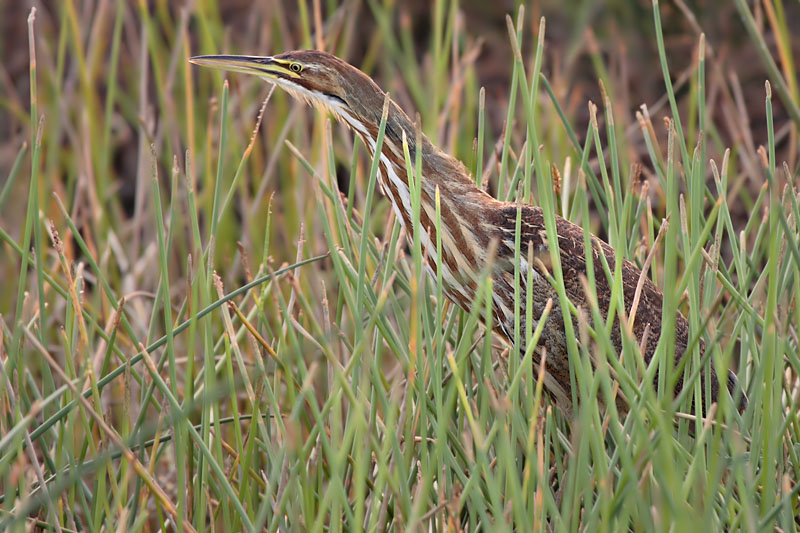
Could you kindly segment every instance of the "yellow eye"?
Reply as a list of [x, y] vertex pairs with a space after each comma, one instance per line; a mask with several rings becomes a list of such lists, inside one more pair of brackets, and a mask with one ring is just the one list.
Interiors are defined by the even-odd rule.
[[303, 67], [300, 63], [291, 63], [289, 67], [293, 72], [298, 73], [302, 71]]

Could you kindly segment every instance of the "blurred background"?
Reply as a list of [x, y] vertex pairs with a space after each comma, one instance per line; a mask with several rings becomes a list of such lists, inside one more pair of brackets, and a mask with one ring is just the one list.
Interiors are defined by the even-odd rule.
[[[109, 201], [117, 216], [130, 219], [137, 210], [136, 189], [143, 147], [154, 141], [164, 170], [171, 168], [173, 155], [185, 173], [184, 151], [189, 147], [188, 121], [202, 133], [220, 90], [220, 75], [190, 68], [184, 59], [191, 54], [228, 53], [263, 55], [318, 45], [316, 17], [324, 24], [321, 44], [374, 77], [412, 117], [419, 110], [426, 131], [469, 166], [474, 159], [478, 90], [486, 89], [487, 139], [498, 140], [506, 119], [512, 62], [505, 17], [515, 13], [520, 3], [506, 0], [433, 3], [426, 1], [280, 1], [272, 0], [124, 1], [104, 0], [36, 2], [4, 0], [0, 20], [0, 178], [4, 183], [23, 143], [30, 140], [27, 14], [35, 4], [41, 104], [45, 114], [44, 176], [52, 188], [65, 187], [68, 194], [83, 194], [75, 187], [85, 179], [94, 180], [99, 193], [87, 207], [94, 210]], [[587, 101], [603, 104], [599, 80], [603, 81], [630, 142], [629, 160], [649, 171], [644, 142], [634, 114], [646, 103], [657, 127], [668, 109], [656, 47], [651, 1], [544, 1], [527, 3], [527, 35], [533, 34], [542, 15], [548, 19], [543, 69], [582, 143], [589, 118]], [[713, 126], [708, 155], [718, 158], [721, 150], [732, 145], [735, 157], [743, 160], [737, 187], [748, 189], [746, 196], [756, 194], [761, 182], [754, 177], [757, 147], [765, 142], [764, 82], [769, 73], [732, 2], [677, 0], [660, 3], [669, 66], [682, 112], [694, 123], [693, 78], [700, 32], [706, 35], [708, 115]], [[797, 99], [797, 80], [791, 61], [800, 46], [800, 7], [796, 2], [770, 1], [749, 3], [772, 56], [790, 60], [782, 66], [791, 92]], [[267, 88], [260, 81], [231, 76], [234, 107], [247, 100], [248, 108], [230, 113], [242, 121], [242, 140]], [[774, 101], [778, 159], [797, 165], [797, 134], [779, 98]], [[277, 147], [269, 134], [283, 111], [285, 95], [274, 95], [282, 105], [268, 105], [263, 128], [267, 133], [255, 149], [255, 157], [268, 158]], [[292, 196], [303, 190], [303, 183], [285, 184], [272, 171], [249, 177], [250, 185], [263, 192], [278, 190]], [[10, 189], [2, 214], [4, 227], [15, 229], [13, 220], [21, 220], [25, 183]], [[449, 20], [444, 30], [453, 34], [452, 46], [434, 59], [436, 16]], [[186, 109], [187, 76], [193, 78], [194, 107]], [[347, 192], [348, 172], [346, 156], [337, 180]], [[291, 230], [298, 231], [297, 213], [287, 207]], [[543, 112], [542, 121], [557, 121], [551, 107]], [[314, 121], [312, 111], [298, 110], [308, 125]], [[290, 136], [299, 134], [301, 121], [292, 120]], [[199, 158], [195, 172], [201, 175], [208, 160]], [[560, 146], [551, 139], [547, 149], [557, 152]], [[746, 199], [739, 217], [749, 217]], [[486, 142], [486, 162], [494, 142]], [[657, 128], [658, 137], [665, 143], [664, 129]], [[563, 162], [567, 152], [553, 156]]]

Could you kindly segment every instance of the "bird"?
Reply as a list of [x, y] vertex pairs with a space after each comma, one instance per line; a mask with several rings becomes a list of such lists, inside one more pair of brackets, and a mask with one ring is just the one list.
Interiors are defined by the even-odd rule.
[[[552, 304], [533, 358], [537, 366], [545, 353], [544, 385], [557, 405], [570, 413], [573, 407], [567, 337], [558, 295], [549, 280], [550, 246], [558, 246], [566, 296], [576, 308], [589, 309], [589, 300], [581, 280], [587, 269], [583, 227], [555, 215], [558, 243], [548, 242], [543, 211], [539, 206], [499, 201], [479, 187], [463, 163], [441, 150], [420, 133], [414, 122], [368, 75], [335, 55], [319, 50], [296, 50], [273, 56], [209, 55], [191, 57], [189, 61], [196, 65], [257, 76], [295, 97], [330, 113], [359, 137], [374, 159], [385, 103], [389, 99], [377, 178], [382, 193], [389, 199], [409, 241], [416, 235], [420, 240], [428, 273], [435, 277], [440, 270], [445, 296], [467, 312], [477, 303], [480, 275], [488, 267], [492, 278], [491, 314], [495, 332], [505, 343], [513, 345], [515, 307], [520, 305], [521, 324], [525, 324], [526, 291], [532, 291], [532, 322], [536, 327], [550, 299]], [[637, 311], [631, 330], [641, 345], [645, 362], [650, 363], [661, 335], [663, 294], [645, 275]], [[601, 253], [613, 273], [617, 259], [613, 248], [596, 236], [591, 236], [596, 288], [596, 301], [604, 320], [609, 310], [612, 291], [600, 258]], [[404, 150], [404, 142], [414, 163], [417, 150], [421, 150], [421, 201], [418, 228], [412, 226], [412, 203]], [[626, 313], [630, 314], [641, 272], [633, 262], [624, 259], [621, 269]], [[675, 362], [685, 355], [690, 338], [688, 320], [678, 311], [675, 322]], [[516, 221], [520, 210], [520, 265], [520, 280], [521, 297], [515, 300], [514, 289]], [[740, 411], [746, 404], [746, 397], [737, 384], [735, 373], [729, 371], [725, 385], [730, 395], [738, 395]], [[709, 364], [711, 401], [718, 401], [720, 384], [713, 367]], [[622, 349], [622, 336], [617, 318], [610, 337], [618, 354]], [[439, 236], [435, 225], [437, 191], [440, 204]], [[530, 246], [535, 260], [529, 265], [526, 252]], [[617, 406], [626, 410], [625, 400], [616, 399]], [[441, 239], [441, 264], [437, 250], [437, 239]], [[525, 353], [524, 339], [519, 351]], [[700, 352], [706, 350], [701, 339]], [[676, 392], [683, 386], [679, 379]]]

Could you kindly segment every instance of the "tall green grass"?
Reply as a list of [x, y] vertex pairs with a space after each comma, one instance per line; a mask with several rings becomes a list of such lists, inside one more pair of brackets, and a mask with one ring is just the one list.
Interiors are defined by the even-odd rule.
[[[254, 9], [242, 35], [228, 34], [214, 0], [197, 1], [192, 10], [172, 11], [169, 3], [103, 2], [93, 17], [71, 0], [30, 20], [30, 98], [26, 109], [3, 97], [9, 116], [26, 117], [28, 135], [0, 192], [0, 274], [5, 279], [0, 296], [0, 529], [5, 530], [374, 530], [795, 530], [800, 506], [798, 355], [800, 248], [797, 168], [778, 159], [780, 139], [797, 139], [797, 125], [773, 124], [772, 86], [789, 112], [799, 104], [783, 3], [770, 1], [770, 27], [779, 37], [779, 59], [770, 57], [763, 30], [744, 16], [771, 78], [765, 86], [766, 147], [723, 146], [724, 128], [709, 111], [709, 84], [728, 84], [709, 73], [715, 59], [701, 34], [684, 96], [674, 87], [656, 2], [652, 22], [664, 83], [666, 124], [659, 122], [660, 106], [641, 106], [634, 123], [615, 102], [615, 87], [600, 55], [593, 55], [603, 99], [589, 105], [589, 122], [576, 131], [580, 112], [565, 103], [569, 83], [549, 60], [545, 22], [520, 9], [508, 22], [509, 92], [500, 142], [486, 123], [491, 102], [479, 86], [473, 58], [477, 37], [466, 33], [455, 1], [432, 5], [429, 49], [419, 51], [411, 25], [393, 2], [327, 3], [299, 3], [297, 33], [288, 30], [289, 14], [269, 5]], [[186, 58], [201, 53], [263, 53], [318, 44], [347, 58], [357, 33], [355, 8], [376, 24], [362, 64], [397, 100], [420, 112], [421, 130], [467, 163], [499, 198], [542, 206], [549, 242], [555, 242], [555, 214], [605, 236], [620, 257], [637, 262], [665, 292], [664, 332], [673, 331], [676, 309], [691, 322], [690, 351], [676, 370], [671, 336], [665, 335], [650, 366], [644, 364], [624, 310], [619, 259], [609, 270], [613, 313], [604, 320], [593, 298], [580, 310], [567, 301], [558, 254], [551, 254], [558, 305], [577, 316], [577, 331], [568, 331], [574, 410], [564, 412], [543, 392], [544, 373], [532, 363], [541, 327], [522, 318], [524, 271], [514, 273], [519, 305], [513, 336], [528, 340], [526, 353], [500, 344], [480, 311], [490, 309], [492, 279], [484, 274], [471, 312], [461, 311], [443, 297], [442, 280], [424, 274], [424, 255], [443, 251], [408, 244], [386, 200], [376, 193], [377, 165], [347, 130], [255, 80], [192, 70]], [[736, 370], [750, 405], [740, 414], [727, 394], [705, 410], [694, 399], [708, 397], [703, 369]], [[420, 161], [404, 145], [415, 221], [420, 216]], [[624, 354], [615, 353], [611, 340], [615, 316], [623, 323]], [[743, 223], [734, 202], [745, 202], [753, 216]], [[627, 398], [629, 414], [616, 411], [616, 396]], [[517, 238], [516, 261], [530, 252]], [[591, 268], [585, 283], [591, 296], [596, 281]], [[675, 398], [672, 384], [682, 376], [685, 386]]]

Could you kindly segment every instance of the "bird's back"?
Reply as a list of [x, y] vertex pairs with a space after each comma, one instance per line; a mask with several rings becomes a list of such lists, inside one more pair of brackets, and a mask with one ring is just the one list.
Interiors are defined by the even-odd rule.
[[[532, 308], [534, 323], [538, 322], [548, 299], [553, 299], [553, 307], [542, 335], [540, 346], [547, 350], [546, 369], [558, 384], [559, 391], [551, 391], [558, 400], [571, 402], [569, 366], [566, 335], [558, 295], [547, 278], [552, 275], [550, 251], [541, 208], [530, 206], [518, 207], [514, 204], [498, 202], [499, 206], [487, 213], [491, 225], [497, 228], [496, 235], [499, 242], [497, 257], [513, 258], [517, 212], [521, 209], [520, 249], [521, 269], [520, 283], [524, 291], [532, 290]], [[631, 328], [636, 342], [642, 349], [642, 355], [646, 364], [651, 361], [661, 336], [663, 296], [655, 284], [630, 261], [623, 258], [621, 269], [626, 318], [630, 317], [637, 287], [641, 280], [641, 286], [636, 314]], [[556, 215], [559, 253], [566, 293], [572, 304], [590, 316], [591, 305], [585, 292], [587, 268], [583, 228]], [[592, 235], [592, 256], [596, 293], [592, 293], [603, 318], [607, 317], [612, 297], [611, 284], [603, 263], [603, 257], [612, 276], [616, 265], [615, 251], [609, 245]], [[514, 318], [513, 285], [514, 266], [512, 261], [497, 261], [495, 281], [503, 286], [495, 305], [495, 318], [509, 340], [513, 339]], [[679, 311], [675, 318], [675, 336], [674, 349], [676, 365], [686, 352], [689, 341], [689, 322]], [[611, 332], [611, 340], [618, 354], [622, 351], [622, 337], [617, 313]], [[712, 366], [710, 370], [712, 401], [716, 401], [719, 393], [719, 382]], [[736, 384], [735, 375], [730, 372], [725, 385], [733, 395]], [[525, 300], [524, 296], [520, 300], [520, 314], [524, 325]], [[527, 286], [527, 268], [532, 269], [531, 286]], [[578, 320], [573, 316], [574, 331], [578, 333]], [[705, 347], [701, 339], [699, 343], [700, 354], [704, 352]], [[529, 246], [533, 264], [528, 264]], [[678, 381], [676, 392], [682, 388], [682, 380]]]

